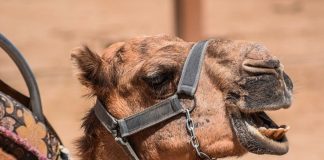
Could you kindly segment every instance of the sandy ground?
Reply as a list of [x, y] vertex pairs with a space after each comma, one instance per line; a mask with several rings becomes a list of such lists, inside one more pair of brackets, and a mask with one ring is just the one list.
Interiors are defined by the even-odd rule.
[[[164, 33], [173, 34], [173, 1], [169, 0], [116, 1], [106, 0], [83, 1], [77, 0], [44, 0], [40, 1], [36, 0], [23, 1], [13, 0], [9, 1], [0, 0], [0, 32], [8, 36], [24, 54], [35, 74], [41, 91], [44, 109], [46, 115], [69, 148], [75, 153], [73, 141], [81, 135], [80, 120], [93, 101], [82, 97], [86, 90], [80, 86], [74, 75], [73, 68], [70, 61], [70, 51], [81, 44], [86, 43], [96, 50], [100, 50], [103, 46], [114, 41], [141, 35], [150, 35]], [[203, 27], [205, 37], [223, 37], [231, 39], [240, 39], [263, 42], [283, 62], [286, 71], [294, 81], [295, 86], [294, 105], [288, 110], [282, 110], [270, 113], [276, 121], [290, 125], [291, 129], [288, 135], [290, 142], [290, 152], [283, 156], [261, 156], [250, 154], [245, 155], [240, 159], [285, 159], [298, 160], [307, 159], [318, 160], [323, 159], [324, 139], [324, 102], [321, 95], [324, 91], [324, 32], [324, 1], [318, 0], [299, 1], [295, 0], [268, 0], [264, 1], [252, 0], [237, 1], [233, 0], [204, 0], [204, 18]], [[26, 94], [26, 88], [17, 70], [8, 58], [1, 51], [0, 58], [0, 77]]]

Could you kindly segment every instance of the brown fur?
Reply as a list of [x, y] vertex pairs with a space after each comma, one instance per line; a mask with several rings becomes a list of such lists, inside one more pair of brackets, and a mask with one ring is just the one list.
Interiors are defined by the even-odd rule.
[[[91, 94], [95, 95], [104, 102], [109, 112], [117, 118], [123, 118], [139, 112], [169, 96], [175, 92], [183, 64], [193, 44], [171, 36], [162, 35], [157, 36], [136, 38], [125, 42], [116, 43], [104, 50], [101, 57], [91, 51], [86, 47], [75, 49], [72, 57], [80, 70], [80, 82], [90, 88]], [[209, 45], [196, 95], [197, 99], [197, 106], [192, 116], [196, 126], [196, 132], [203, 151], [215, 157], [239, 156], [247, 152], [239, 143], [232, 130], [226, 109], [226, 105], [232, 105], [236, 102], [228, 96], [234, 93], [239, 97], [244, 96], [244, 92], [240, 90], [236, 81], [240, 80], [242, 71], [240, 66], [247, 53], [241, 52], [253, 46], [250, 42], [213, 40]], [[197, 159], [196, 155], [188, 140], [189, 136], [186, 131], [184, 116], [178, 116], [169, 121], [155, 126], [130, 137], [130, 141], [141, 159], [163, 160], [170, 159]], [[100, 123], [91, 110], [83, 120], [84, 136], [78, 140], [78, 145], [80, 157], [85, 160], [92, 159], [127, 159], [126, 155]], [[167, 74], [170, 80], [160, 88], [152, 88], [146, 79], [151, 76], [162, 73]]]

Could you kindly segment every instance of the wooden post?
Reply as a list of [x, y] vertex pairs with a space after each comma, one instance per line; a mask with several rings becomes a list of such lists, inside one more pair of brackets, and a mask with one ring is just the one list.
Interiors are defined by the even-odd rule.
[[187, 41], [196, 41], [200, 39], [201, 37], [201, 1], [199, 0], [174, 0], [175, 2], [175, 13], [176, 35], [181, 38]]

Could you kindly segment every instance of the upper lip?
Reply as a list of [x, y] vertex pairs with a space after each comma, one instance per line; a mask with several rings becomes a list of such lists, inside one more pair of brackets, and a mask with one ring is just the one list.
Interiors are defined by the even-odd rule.
[[280, 64], [279, 60], [259, 60], [251, 59], [247, 59], [243, 61], [242, 66], [243, 70], [253, 75], [258, 74], [273, 74], [279, 76], [279, 75], [278, 71], [282, 70], [283, 66]]

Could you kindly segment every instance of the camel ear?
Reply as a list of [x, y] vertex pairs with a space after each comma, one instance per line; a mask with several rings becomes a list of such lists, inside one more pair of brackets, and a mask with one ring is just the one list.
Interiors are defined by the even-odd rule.
[[82, 46], [73, 50], [71, 55], [72, 61], [74, 61], [80, 72], [79, 75], [79, 79], [81, 83], [87, 87], [94, 89], [101, 86], [105, 85], [107, 83], [105, 77], [107, 77], [107, 72], [105, 67], [106, 63], [99, 55], [93, 52], [86, 46]]

